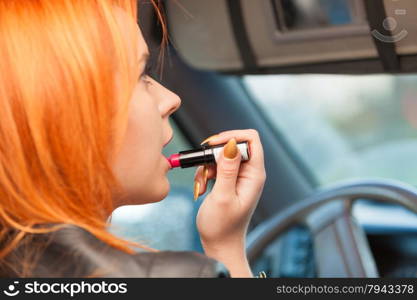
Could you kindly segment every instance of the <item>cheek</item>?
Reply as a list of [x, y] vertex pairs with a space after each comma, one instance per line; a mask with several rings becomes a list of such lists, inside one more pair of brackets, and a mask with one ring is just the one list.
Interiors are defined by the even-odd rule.
[[161, 177], [160, 175], [159, 178], [155, 178], [154, 184], [152, 185], [153, 189], [149, 191], [149, 195], [153, 195], [145, 202], [147, 203], [154, 202], [158, 202], [164, 199], [168, 194], [170, 190], [170, 184], [167, 178], [163, 173]]
[[155, 202], [162, 200], [169, 192], [169, 183], [166, 174], [167, 165], [165, 159], [162, 155], [163, 131], [162, 120], [158, 110], [150, 98], [142, 97], [139, 99], [133, 99], [129, 109], [129, 118], [123, 145], [119, 154], [116, 169], [117, 175], [127, 195], [127, 198], [122, 205]]
[[135, 166], [131, 165], [131, 168], [126, 171], [123, 175], [124, 177], [123, 186], [126, 192], [127, 198], [123, 205], [132, 204], [140, 204], [156, 202], [163, 200], [168, 194], [170, 190], [170, 186], [163, 163], [163, 160], [159, 156], [152, 159], [149, 157], [146, 159], [137, 159]]

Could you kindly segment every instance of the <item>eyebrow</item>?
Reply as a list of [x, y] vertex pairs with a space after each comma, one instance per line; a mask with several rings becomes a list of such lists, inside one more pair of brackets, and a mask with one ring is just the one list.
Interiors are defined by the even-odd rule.
[[143, 61], [144, 65], [141, 72], [140, 73], [140, 77], [144, 75], [146, 71], [148, 62], [149, 62], [150, 56], [150, 54], [148, 53], [144, 53], [140, 58], [138, 61], [138, 65], [140, 65]]
[[148, 53], [144, 53], [140, 58], [138, 61], [138, 64], [142, 63], [140, 62], [145, 62], [145, 65], [146, 63], [149, 59], [150, 58], [150, 54]]

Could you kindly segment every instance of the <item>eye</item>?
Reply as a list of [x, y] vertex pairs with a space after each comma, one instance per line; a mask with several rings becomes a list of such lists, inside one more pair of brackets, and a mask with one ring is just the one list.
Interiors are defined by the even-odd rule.
[[150, 79], [152, 76], [154, 72], [155, 66], [152, 59], [149, 59], [146, 64], [144, 72], [141, 74], [140, 79], [144, 81], [147, 84], [152, 84], [152, 82]]

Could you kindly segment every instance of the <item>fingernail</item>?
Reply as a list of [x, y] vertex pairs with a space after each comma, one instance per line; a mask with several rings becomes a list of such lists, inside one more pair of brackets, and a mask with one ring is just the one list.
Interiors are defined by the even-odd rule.
[[203, 141], [199, 144], [201, 145], [208, 142], [212, 139], [213, 139], [218, 136], [218, 134], [214, 134], [216, 135], [213, 135], [207, 138]]
[[199, 195], [200, 187], [200, 183], [199, 181], [195, 181], [194, 184], [194, 201], [197, 200], [197, 199]]
[[208, 171], [209, 171], [207, 167], [208, 166], [204, 166], [203, 176], [204, 180], [204, 184], [206, 185], [207, 183], [208, 175]]
[[233, 138], [228, 141], [228, 142], [224, 147], [224, 156], [227, 158], [232, 159], [236, 157], [238, 153], [238, 150], [236, 140]]

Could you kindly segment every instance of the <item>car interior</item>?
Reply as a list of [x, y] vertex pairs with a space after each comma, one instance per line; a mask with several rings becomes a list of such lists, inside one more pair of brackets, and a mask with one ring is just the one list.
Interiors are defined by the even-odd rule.
[[[417, 277], [417, 66], [417, 2], [413, 0], [168, 0], [162, 2], [169, 33], [169, 44], [164, 52], [163, 65], [153, 77], [182, 98], [182, 106], [171, 119], [175, 139], [165, 148], [166, 155], [197, 147], [206, 137], [225, 130], [254, 128], [259, 132], [264, 149], [267, 180], [248, 232], [247, 251], [253, 273], [264, 271], [268, 277]], [[202, 252], [195, 224], [195, 217], [204, 195], [194, 202], [192, 189], [195, 168], [179, 169], [169, 171], [171, 186], [170, 195], [160, 203], [118, 208], [111, 217], [112, 230], [119, 235], [161, 250], [186, 250]], [[160, 56], [162, 28], [149, 1], [139, 1], [139, 23], [155, 61]]]

